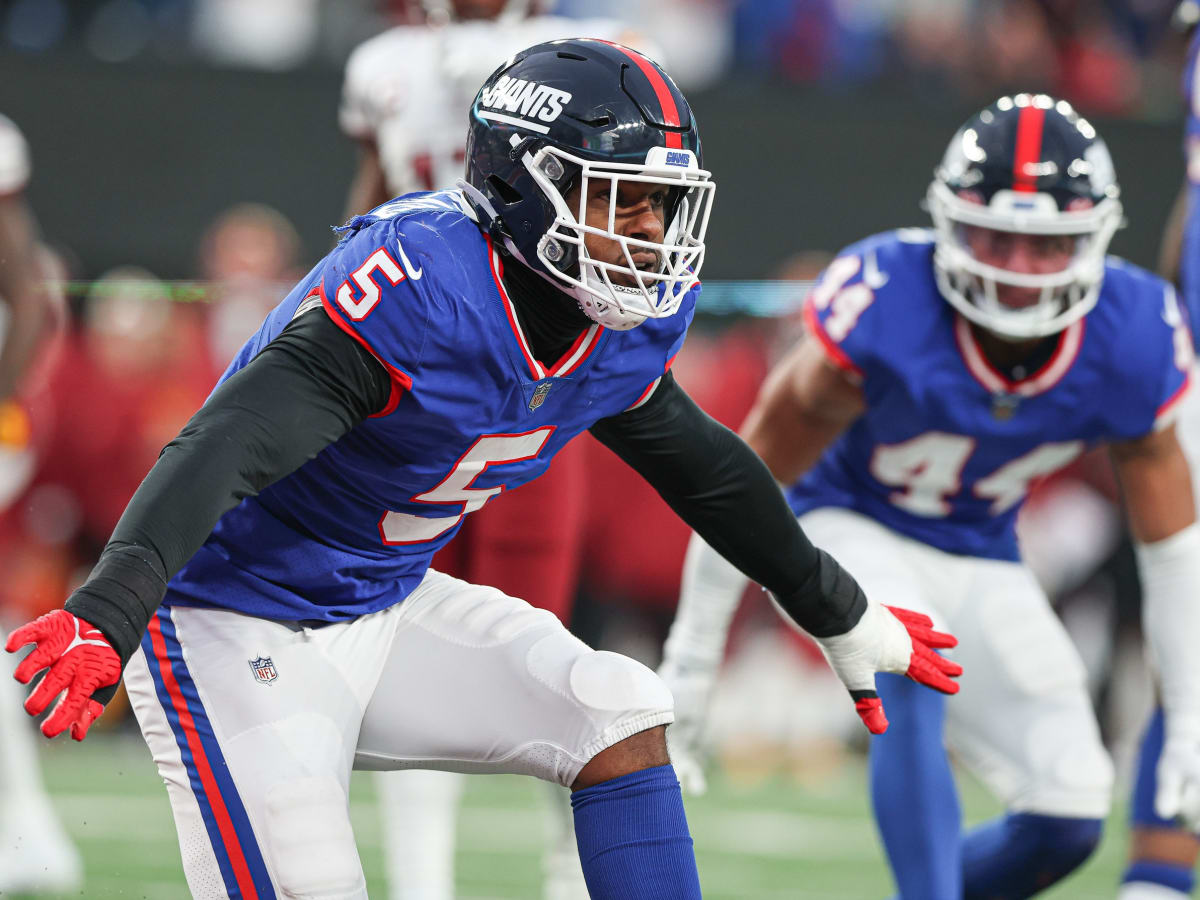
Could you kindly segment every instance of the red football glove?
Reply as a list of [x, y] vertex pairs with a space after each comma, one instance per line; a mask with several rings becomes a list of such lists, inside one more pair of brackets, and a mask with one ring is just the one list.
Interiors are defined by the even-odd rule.
[[69, 727], [72, 738], [77, 741], [83, 740], [91, 724], [103, 712], [103, 705], [91, 696], [97, 689], [117, 683], [122, 669], [119, 656], [100, 630], [64, 609], [59, 609], [44, 615], [12, 632], [6, 643], [6, 651], [13, 652], [27, 643], [36, 643], [35, 649], [24, 658], [15, 670], [14, 677], [23, 684], [28, 684], [37, 671], [50, 667], [25, 702], [24, 708], [32, 716], [41, 714], [57, 695], [64, 693], [51, 714], [42, 722], [41, 731], [47, 737], [54, 737]]
[[848, 633], [817, 640], [832, 668], [851, 693], [858, 714], [871, 733], [880, 734], [887, 730], [888, 723], [875, 688], [875, 675], [880, 672], [903, 674], [915, 681], [947, 694], [957, 693], [960, 685], [951, 679], [962, 674], [962, 666], [937, 654], [933, 650], [954, 647], [958, 641], [952, 635], [935, 631], [928, 616], [901, 608], [870, 604], [861, 619]]

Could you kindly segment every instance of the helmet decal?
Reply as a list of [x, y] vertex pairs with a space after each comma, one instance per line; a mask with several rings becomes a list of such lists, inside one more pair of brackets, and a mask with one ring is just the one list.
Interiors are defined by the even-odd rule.
[[507, 123], [545, 134], [550, 130], [546, 123], [554, 122], [572, 98], [571, 93], [560, 89], [502, 75], [490, 89], [481, 90], [477, 104], [480, 108], [476, 113], [482, 118]]

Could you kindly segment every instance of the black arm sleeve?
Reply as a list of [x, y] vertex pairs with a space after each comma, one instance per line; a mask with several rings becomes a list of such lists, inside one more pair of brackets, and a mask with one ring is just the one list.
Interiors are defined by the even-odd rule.
[[645, 406], [596, 422], [590, 432], [644, 477], [683, 520], [738, 569], [773, 593], [783, 609], [804, 629], [818, 638], [844, 633], [856, 623], [866, 609], [866, 598], [852, 577], [829, 555], [813, 546], [804, 534], [766, 466], [738, 436], [703, 412], [668, 373]]
[[164, 450], [128, 505], [89, 579], [67, 599], [66, 608], [101, 629], [125, 663], [136, 649], [145, 628], [165, 593], [167, 580], [197, 551], [225, 512], [301, 466], [387, 402], [391, 388], [387, 372], [365, 349], [343, 332], [319, 309], [302, 314], [241, 370], [225, 381]]

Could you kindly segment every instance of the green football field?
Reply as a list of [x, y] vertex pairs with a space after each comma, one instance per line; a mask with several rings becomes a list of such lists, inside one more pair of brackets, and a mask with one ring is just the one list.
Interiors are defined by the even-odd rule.
[[[706, 896], [710, 900], [872, 900], [889, 896], [890, 882], [868, 812], [861, 761], [856, 757], [839, 772], [803, 789], [782, 775], [747, 785], [714, 775], [708, 795], [686, 800]], [[85, 897], [169, 900], [188, 897], [166, 795], [139, 738], [95, 735], [82, 745], [59, 740], [44, 750], [45, 776], [67, 826], [82, 848], [87, 872]], [[538, 897], [539, 845], [543, 824], [539, 792], [530, 780], [514, 777], [471, 777], [459, 826], [458, 897], [473, 900]], [[1050, 898], [1110, 898], [1124, 857], [1125, 828], [1115, 815], [1098, 854], [1066, 884], [1043, 896]], [[385, 898], [376, 804], [370, 778], [355, 775], [352, 816], [372, 897]], [[996, 813], [996, 807], [977, 786], [967, 784], [964, 799], [967, 821], [978, 821]]]

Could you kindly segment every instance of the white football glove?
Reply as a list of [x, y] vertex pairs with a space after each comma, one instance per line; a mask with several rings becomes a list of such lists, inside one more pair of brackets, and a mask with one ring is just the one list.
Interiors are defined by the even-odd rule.
[[706, 792], [707, 784], [703, 769], [704, 747], [703, 742], [709, 705], [715, 684], [716, 667], [704, 666], [690, 667], [667, 658], [661, 666], [658, 673], [672, 693], [675, 703], [675, 719], [666, 732], [669, 755], [682, 789], [689, 795], [700, 796]]
[[1155, 811], [1162, 819], [1178, 819], [1183, 827], [1192, 832], [1200, 832], [1200, 720], [1179, 716], [1173, 717], [1168, 713], [1165, 724], [1165, 738], [1157, 769], [1157, 789], [1155, 797]]
[[875, 676], [881, 672], [902, 674], [917, 682], [947, 694], [958, 693], [959, 685], [951, 679], [962, 673], [962, 667], [932, 651], [936, 648], [950, 648], [958, 643], [952, 635], [934, 631], [930, 617], [905, 609], [869, 602], [867, 609], [857, 624], [843, 635], [816, 639], [834, 672], [850, 692], [858, 714], [872, 734], [881, 734], [886, 730], [888, 723], [876, 691]]

